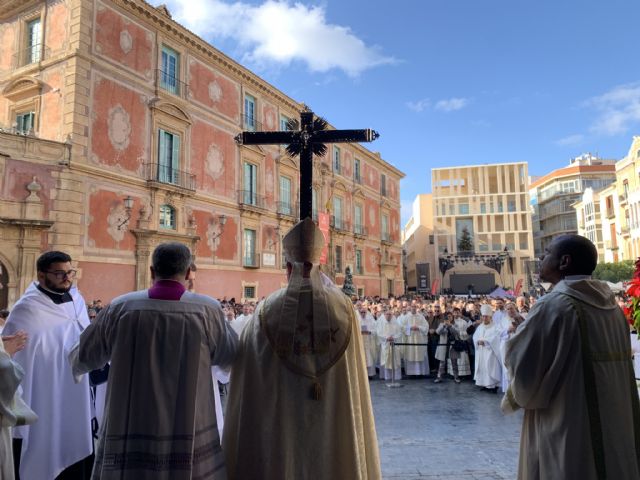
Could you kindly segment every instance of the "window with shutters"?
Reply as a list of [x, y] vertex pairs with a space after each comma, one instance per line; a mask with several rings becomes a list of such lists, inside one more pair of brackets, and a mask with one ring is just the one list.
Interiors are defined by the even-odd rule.
[[258, 178], [257, 180], [258, 169], [257, 165], [245, 161], [243, 165], [243, 184], [242, 199], [244, 204], [258, 206]]
[[31, 133], [35, 130], [35, 112], [31, 111], [17, 114], [16, 115], [15, 127], [16, 133], [24, 135]]
[[179, 184], [180, 180], [180, 174], [179, 170], [180, 164], [180, 136], [171, 132], [162, 129], [158, 129], [158, 160], [157, 181], [164, 183]]
[[41, 19], [37, 18], [26, 23], [26, 47], [24, 51], [24, 64], [26, 65], [38, 62], [42, 60], [42, 40]]
[[258, 261], [256, 251], [256, 230], [250, 229], [244, 229], [243, 234], [243, 266], [248, 267], [258, 267]]
[[278, 213], [286, 215], [293, 215], [293, 209], [291, 203], [291, 178], [284, 176], [280, 176], [280, 201], [278, 207]]
[[354, 159], [354, 172], [353, 170], [354, 177], [354, 181], [357, 183], [361, 183], [361, 163], [360, 159], [355, 158], [357, 159]]
[[364, 273], [363, 270], [362, 254], [362, 250], [356, 248], [355, 253], [355, 273], [359, 275], [361, 275]]
[[244, 100], [244, 128], [249, 131], [256, 131], [256, 99], [251, 95], [245, 93]]
[[364, 235], [363, 212], [363, 207], [359, 204], [354, 204], [354, 234]]
[[159, 211], [159, 227], [163, 229], [169, 229], [176, 230], [176, 217], [175, 210], [172, 206], [164, 204], [160, 206]]
[[333, 223], [334, 228], [339, 229], [343, 229], [343, 199], [337, 196], [333, 196], [333, 201], [334, 212], [333, 218], [334, 222]]
[[341, 172], [341, 155], [340, 148], [339, 148], [335, 146], [333, 148], [333, 168], [334, 172], [340, 174]]
[[342, 273], [342, 246], [338, 245], [335, 248], [335, 269], [337, 273]]
[[381, 228], [381, 237], [383, 241], [390, 241], [389, 224], [389, 219], [388, 215], [384, 214], [382, 215]]
[[162, 46], [161, 59], [160, 86], [165, 90], [173, 94], [180, 95], [180, 54], [171, 48], [165, 45]]
[[316, 188], [312, 189], [312, 218], [315, 222], [316, 221], [318, 220], [318, 206], [317, 208], [318, 196]]

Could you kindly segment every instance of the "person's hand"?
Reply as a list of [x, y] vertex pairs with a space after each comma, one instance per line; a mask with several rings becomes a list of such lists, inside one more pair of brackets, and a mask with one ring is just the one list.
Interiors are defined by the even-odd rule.
[[429, 334], [433, 334], [431, 335], [435, 334], [435, 330], [433, 329], [429, 329]]
[[27, 333], [23, 331], [18, 331], [13, 335], [7, 336], [3, 336], [2, 339], [4, 347], [7, 353], [11, 356], [25, 348], [28, 337]]
[[411, 329], [413, 331], [418, 331], [419, 329], [419, 327], [417, 326], [412, 326]]
[[391, 343], [393, 343], [394, 339], [395, 338], [391, 336], [387, 338], [387, 341]]
[[516, 331], [516, 327], [515, 323], [512, 323], [509, 327], [507, 331], [508, 334], [511, 334], [515, 332]]
[[484, 346], [485, 344], [484, 340], [479, 340], [478, 343], [479, 346]]

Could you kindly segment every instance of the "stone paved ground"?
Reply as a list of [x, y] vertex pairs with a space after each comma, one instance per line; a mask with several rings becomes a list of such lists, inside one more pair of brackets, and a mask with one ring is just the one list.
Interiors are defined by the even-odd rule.
[[519, 439], [522, 413], [504, 417], [499, 408], [501, 395], [481, 391], [468, 380], [459, 385], [450, 380], [435, 385], [431, 379], [402, 380], [403, 388], [388, 388], [385, 382], [380, 380], [371, 381], [371, 393], [380, 450], [383, 478], [387, 480], [414, 480], [421, 479], [464, 480], [515, 479], [517, 468]]

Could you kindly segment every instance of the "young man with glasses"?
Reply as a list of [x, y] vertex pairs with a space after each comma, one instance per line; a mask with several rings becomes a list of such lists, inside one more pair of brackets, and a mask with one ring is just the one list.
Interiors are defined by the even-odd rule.
[[41, 255], [37, 261], [37, 281], [30, 285], [11, 311], [3, 333], [7, 336], [24, 330], [28, 335], [29, 339], [25, 349], [15, 354], [14, 360], [26, 371], [22, 383], [24, 402], [40, 417], [34, 425], [18, 427], [13, 430], [15, 463], [21, 479], [89, 479], [93, 460], [90, 389], [87, 376], [83, 376], [79, 383], [74, 382], [72, 369], [67, 357], [70, 350], [79, 339], [81, 331], [90, 324], [84, 299], [73, 285], [76, 274], [68, 254], [58, 251], [51, 251]]

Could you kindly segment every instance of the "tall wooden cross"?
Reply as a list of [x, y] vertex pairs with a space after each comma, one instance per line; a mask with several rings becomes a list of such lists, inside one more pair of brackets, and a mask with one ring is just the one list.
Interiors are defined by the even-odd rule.
[[285, 144], [289, 155], [293, 156], [300, 155], [300, 186], [299, 190], [300, 220], [312, 216], [312, 189], [313, 155], [325, 155], [327, 148], [325, 143], [348, 143], [371, 142], [378, 138], [379, 134], [375, 131], [370, 129], [352, 130], [327, 130], [327, 122], [321, 118], [315, 117], [313, 112], [306, 107], [300, 114], [300, 130], [293, 130], [298, 122], [290, 122], [291, 130], [268, 132], [243, 132], [234, 137], [237, 143], [243, 145], [250, 145]]

